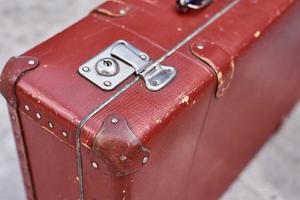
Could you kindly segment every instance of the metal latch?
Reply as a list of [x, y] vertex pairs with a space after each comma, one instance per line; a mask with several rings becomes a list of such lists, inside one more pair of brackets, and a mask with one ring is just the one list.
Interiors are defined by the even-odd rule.
[[151, 91], [157, 91], [161, 89], [165, 86], [175, 77], [176, 73], [176, 69], [171, 66], [166, 66], [159, 64], [153, 66], [154, 62], [150, 59], [148, 55], [127, 42], [122, 40], [118, 40], [102, 52], [97, 55], [90, 60], [79, 67], [79, 73], [90, 81], [98, 86], [104, 90], [112, 90], [115, 88], [133, 74], [142, 76], [145, 82], [146, 87]]

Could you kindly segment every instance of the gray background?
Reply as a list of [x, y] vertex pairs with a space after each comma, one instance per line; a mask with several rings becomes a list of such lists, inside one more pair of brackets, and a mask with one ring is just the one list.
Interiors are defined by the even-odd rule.
[[[265, 146], [224, 196], [222, 200], [299, 200], [300, 198], [300, 137], [299, 133], [300, 129], [300, 105], [298, 105], [286, 120], [286, 122], [275, 137]], [[9, 57], [20, 54], [70, 25], [85, 15], [93, 8], [101, 2], [101, 0], [53, 0], [49, 1], [31, 0], [16, 0], [12, 1], [6, 0], [0, 0], [0, 71]], [[23, 200], [25, 197], [15, 148], [4, 99], [0, 97], [0, 200]]]

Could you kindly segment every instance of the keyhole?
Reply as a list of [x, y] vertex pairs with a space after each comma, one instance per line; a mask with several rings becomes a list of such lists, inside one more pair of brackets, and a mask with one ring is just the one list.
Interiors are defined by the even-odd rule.
[[112, 66], [112, 62], [108, 60], [104, 60], [103, 63], [103, 64], [105, 67], [109, 67]]
[[98, 73], [99, 74], [105, 76], [112, 76], [116, 75], [119, 71], [119, 67], [117, 62], [111, 58], [102, 58], [104, 59], [100, 59], [96, 64], [96, 70]]

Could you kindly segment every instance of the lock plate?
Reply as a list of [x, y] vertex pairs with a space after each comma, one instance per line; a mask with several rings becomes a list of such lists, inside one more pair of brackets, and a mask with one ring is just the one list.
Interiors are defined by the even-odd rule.
[[[120, 40], [115, 42], [103, 51], [79, 67], [79, 73], [87, 79], [99, 87], [104, 90], [112, 90], [115, 88], [133, 74], [140, 75], [142, 76], [145, 82], [148, 89], [152, 91], [157, 91], [164, 87], [175, 77], [176, 73], [176, 68], [169, 66], [165, 66], [158, 64], [154, 66], [148, 55], [127, 42], [122, 40]], [[143, 73], [149, 66], [152, 69], [147, 73]]]
[[[116, 42], [100, 53], [82, 65], [79, 69], [79, 73], [90, 81], [104, 90], [112, 90], [134, 73], [136, 71], [130, 65], [119, 59], [115, 59], [111, 53], [114, 47], [121, 42]], [[111, 73], [115, 71], [118, 73]], [[102, 69], [102, 74], [101, 72]]]

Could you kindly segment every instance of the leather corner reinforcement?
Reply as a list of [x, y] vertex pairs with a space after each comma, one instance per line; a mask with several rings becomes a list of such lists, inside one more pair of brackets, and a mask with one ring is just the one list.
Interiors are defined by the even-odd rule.
[[113, 173], [117, 176], [125, 176], [135, 172], [147, 163], [149, 159], [150, 155], [150, 151], [141, 143], [139, 139], [129, 128], [126, 121], [123, 117], [115, 115], [110, 115], [105, 119], [99, 132], [96, 136], [94, 140], [90, 157], [90, 160], [94, 168], [101, 168], [105, 172]]
[[18, 104], [16, 96], [16, 85], [19, 79], [27, 72], [34, 69], [39, 65], [39, 61], [36, 58], [28, 56], [21, 56], [17, 57], [14, 57], [9, 60], [5, 66], [0, 78], [0, 91], [6, 99], [9, 104], [14, 108], [16, 109]]
[[217, 80], [217, 84], [216, 97], [222, 97], [229, 88], [234, 75], [235, 67], [234, 60], [233, 56], [230, 56], [226, 51], [216, 44], [212, 42], [204, 40], [194, 42], [191, 46], [191, 50], [192, 54], [202, 61], [206, 63], [214, 72], [216, 74]]

